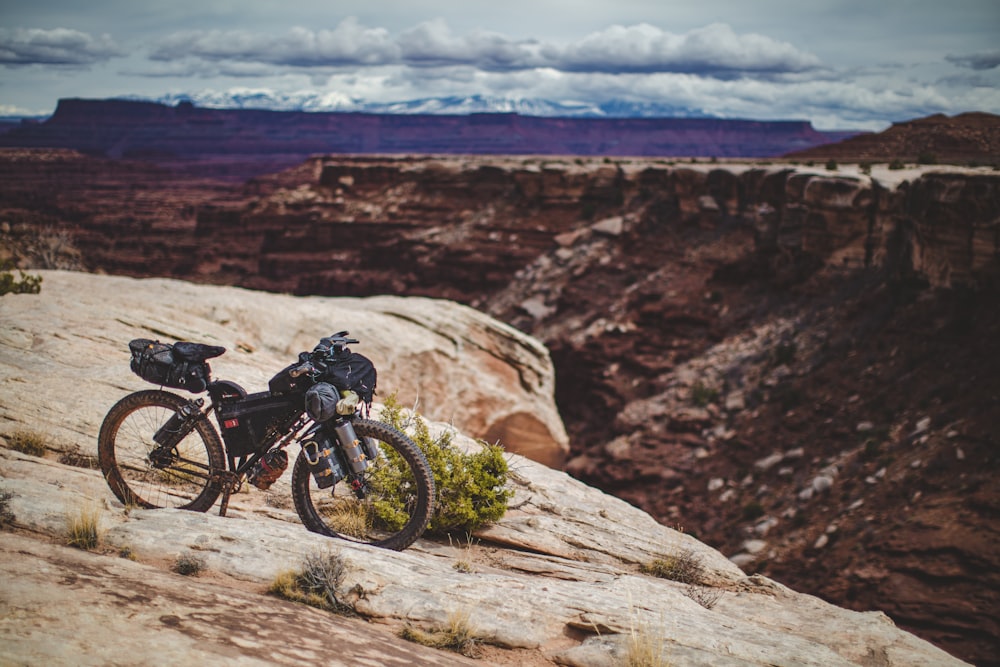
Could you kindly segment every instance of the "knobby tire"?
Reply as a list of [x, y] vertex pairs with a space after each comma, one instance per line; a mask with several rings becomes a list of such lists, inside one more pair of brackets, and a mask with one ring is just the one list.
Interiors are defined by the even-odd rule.
[[[304, 453], [300, 452], [293, 469], [292, 492], [296, 510], [305, 526], [311, 531], [329, 536], [395, 550], [405, 549], [422, 535], [431, 518], [434, 500], [434, 482], [430, 467], [424, 455], [408, 436], [383, 423], [364, 419], [355, 419], [352, 423], [359, 438], [375, 438], [383, 454], [369, 464], [369, 468], [363, 475], [369, 490], [365, 498], [359, 500], [346, 477], [331, 488], [321, 489], [317, 486]], [[386, 506], [392, 506], [393, 521], [386, 522]]]
[[214, 427], [204, 415], [198, 418], [193, 429], [171, 449], [168, 463], [154, 466], [148, 455], [159, 447], [152, 436], [189, 401], [179, 396], [162, 390], [149, 390], [129, 394], [112, 407], [101, 426], [98, 445], [100, 467], [114, 495], [127, 506], [138, 506], [144, 508], [174, 508], [205, 512], [212, 506], [221, 492], [215, 476], [226, 469], [222, 443]]

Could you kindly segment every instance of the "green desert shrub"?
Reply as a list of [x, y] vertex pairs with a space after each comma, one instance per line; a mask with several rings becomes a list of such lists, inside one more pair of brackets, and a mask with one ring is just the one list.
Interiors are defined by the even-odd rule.
[[[505, 514], [512, 490], [508, 488], [508, 466], [502, 446], [485, 444], [478, 452], [466, 453], [452, 443], [452, 432], [445, 431], [436, 437], [431, 435], [426, 422], [416, 414], [408, 419], [393, 395], [385, 401], [381, 417], [383, 421], [408, 434], [427, 458], [434, 478], [436, 494], [435, 510], [428, 528], [433, 533], [469, 533], [482, 526], [497, 521]], [[393, 468], [384, 465], [377, 474], [374, 483], [381, 484], [387, 501], [376, 509], [380, 519], [391, 526], [406, 515], [399, 509], [395, 509], [394, 504], [402, 508], [403, 497], [395, 498], [392, 492], [393, 488], [401, 488], [397, 480], [392, 479]]]
[[19, 269], [17, 270], [19, 275], [16, 279], [13, 273], [14, 267], [10, 261], [6, 261], [0, 268], [0, 295], [5, 295], [9, 293], [22, 294], [36, 294], [40, 293], [42, 277], [38, 275], [26, 274]]
[[696, 382], [691, 389], [691, 398], [694, 404], [699, 407], [705, 407], [710, 404], [718, 401], [720, 396], [718, 390], [712, 387], [706, 385], [700, 382]]

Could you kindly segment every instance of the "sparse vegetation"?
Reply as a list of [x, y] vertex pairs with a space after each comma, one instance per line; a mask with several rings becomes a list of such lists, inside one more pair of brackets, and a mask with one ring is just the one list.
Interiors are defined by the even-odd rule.
[[917, 160], [918, 164], [928, 165], [937, 164], [938, 160], [936, 154], [931, 152], [923, 152], [918, 155]]
[[760, 517], [765, 513], [764, 509], [760, 503], [756, 501], [750, 501], [743, 505], [742, 510], [742, 517], [744, 521], [751, 521]]
[[203, 558], [189, 553], [185, 553], [178, 556], [171, 568], [176, 573], [186, 576], [196, 576], [205, 569], [206, 564]]
[[898, 159], [895, 159], [889, 163], [888, 168], [891, 170], [900, 170], [905, 169], [906, 166], [905, 163]]
[[131, 546], [126, 545], [121, 547], [120, 547], [117, 553], [119, 557], [125, 559], [133, 561], [138, 560]]
[[80, 468], [96, 470], [100, 468], [99, 462], [97, 457], [92, 455], [83, 454], [78, 451], [73, 450], [71, 451], [65, 451], [61, 453], [58, 460], [61, 464]]
[[723, 595], [723, 590], [702, 585], [690, 584], [685, 587], [684, 594], [688, 597], [707, 609], [712, 609]]
[[338, 591], [346, 572], [346, 566], [339, 552], [325, 551], [306, 555], [301, 571], [287, 571], [279, 574], [269, 587], [268, 593], [286, 599], [341, 614], [354, 614], [353, 607], [338, 597]]
[[691, 390], [691, 398], [693, 403], [699, 407], [704, 407], [719, 400], [719, 391], [700, 382], [696, 382]]
[[825, 169], [829, 171], [838, 171], [838, 164], [834, 159], [829, 159], [825, 165]]
[[0, 491], [0, 528], [4, 528], [12, 524], [16, 519], [14, 514], [9, 505], [9, 501], [14, 497], [13, 493], [6, 491]]
[[99, 521], [101, 512], [96, 508], [88, 506], [80, 509], [77, 513], [69, 515], [67, 522], [67, 544], [78, 549], [93, 550], [99, 546], [100, 542]]
[[42, 277], [38, 275], [25, 274], [21, 269], [17, 269], [19, 276], [16, 280], [13, 274], [14, 267], [13, 263], [8, 260], [0, 266], [0, 296], [11, 293], [18, 294], [36, 294], [40, 293]]
[[682, 549], [676, 553], [660, 559], [656, 559], [640, 566], [640, 571], [646, 574], [687, 584], [702, 584], [705, 577], [704, 567], [700, 557], [689, 549]]
[[638, 621], [633, 615], [629, 630], [626, 636], [625, 651], [619, 664], [623, 667], [668, 667], [669, 663], [666, 654], [666, 639], [647, 623]]
[[[684, 594], [707, 609], [712, 609], [724, 592], [706, 585], [706, 572], [701, 558], [693, 552], [687, 549], [683, 549], [675, 554], [640, 565], [640, 571], [647, 574], [685, 584]], [[638, 664], [650, 664], [648, 663], [634, 663]]]
[[474, 657], [477, 643], [481, 641], [470, 619], [470, 613], [466, 610], [450, 612], [444, 625], [436, 626], [429, 631], [425, 631], [409, 626], [405, 627], [400, 633], [401, 638], [429, 647], [454, 651], [468, 657]]
[[472, 554], [473, 548], [478, 541], [474, 539], [471, 534], [466, 534], [464, 547], [460, 542], [457, 546], [452, 542], [451, 536], [449, 536], [449, 543], [458, 550], [460, 554], [453, 565], [453, 569], [462, 573], [470, 573], [474, 571]]
[[19, 452], [33, 456], [40, 457], [44, 456], [47, 449], [45, 436], [35, 431], [20, 429], [7, 436], [8, 446], [12, 449]]
[[[506, 513], [507, 503], [513, 492], [507, 486], [508, 468], [503, 449], [498, 445], [484, 444], [481, 450], [471, 454], [463, 452], [452, 444], [452, 433], [447, 430], [435, 438], [431, 436], [427, 423], [417, 415], [407, 418], [393, 395], [385, 401], [381, 419], [398, 430], [407, 432], [428, 459], [434, 477], [436, 493], [435, 511], [428, 528], [431, 533], [469, 533], [482, 526], [500, 519]], [[393, 491], [403, 487], [393, 474], [393, 467], [383, 466], [375, 476], [373, 483], [383, 485], [379, 493], [384, 499], [376, 508], [380, 520], [391, 527], [409, 515], [401, 510], [402, 498]]]

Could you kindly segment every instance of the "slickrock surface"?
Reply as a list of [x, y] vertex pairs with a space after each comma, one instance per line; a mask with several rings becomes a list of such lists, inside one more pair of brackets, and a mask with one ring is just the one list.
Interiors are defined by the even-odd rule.
[[[287, 327], [317, 306], [308, 298], [277, 311], [274, 296], [236, 290], [48, 272], [41, 295], [3, 296], [0, 359], [3, 434], [21, 428], [48, 434], [49, 452], [43, 459], [0, 448], [0, 482], [16, 533], [4, 533], [0, 563], [0, 656], [14, 663], [101, 664], [111, 659], [121, 664], [286, 664], [323, 658], [333, 664], [464, 664], [450, 653], [428, 658], [423, 650], [382, 636], [405, 625], [426, 627], [445, 622], [451, 612], [467, 612], [483, 643], [489, 664], [618, 665], [632, 632], [660, 639], [672, 665], [957, 665], [963, 663], [897, 627], [883, 613], [846, 611], [758, 576], [748, 577], [726, 557], [690, 536], [661, 525], [639, 509], [536, 462], [511, 454], [515, 494], [506, 517], [464, 545], [423, 539], [402, 554], [349, 544], [308, 533], [291, 510], [287, 474], [267, 494], [250, 489], [235, 496], [228, 514], [129, 510], [113, 499], [98, 471], [57, 462], [87, 463], [95, 453], [97, 426], [113, 399], [141, 386], [116, 351], [129, 332], [166, 329], [222, 342], [243, 340], [256, 346], [229, 375], [250, 383], [286, 359], [289, 350], [276, 348], [267, 326], [250, 331], [248, 313], [268, 309]], [[279, 572], [299, 567], [305, 554], [339, 552], [347, 571], [337, 591], [363, 619], [346, 621], [258, 594]], [[86, 506], [99, 512], [102, 547], [97, 554], [79, 553], [58, 545], [69, 517]], [[693, 586], [640, 574], [638, 565], [685, 552], [700, 560], [707, 586]], [[183, 553], [204, 558], [206, 573], [193, 579], [169, 572], [169, 565]], [[156, 309], [167, 291], [185, 296], [173, 304], [171, 318]], [[230, 297], [226, 323], [220, 322], [219, 293]], [[88, 288], [58, 302], [77, 279]], [[125, 549], [139, 560], [135, 564], [118, 557]], [[127, 316], [113, 304], [131, 300]], [[306, 332], [297, 325], [291, 349]], [[474, 440], [459, 438], [464, 447], [476, 447]]]

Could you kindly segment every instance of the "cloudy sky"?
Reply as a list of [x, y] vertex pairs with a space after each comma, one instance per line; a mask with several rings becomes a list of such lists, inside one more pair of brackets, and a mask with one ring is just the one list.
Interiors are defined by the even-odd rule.
[[614, 99], [672, 105], [726, 118], [809, 119], [820, 129], [884, 129], [889, 123], [937, 113], [1000, 112], [1000, 3], [995, 0], [482, 0], [366, 0], [355, 4], [336, 0], [174, 0], [154, 3], [136, 0], [2, 0], [0, 10], [0, 115], [51, 114], [59, 98], [178, 95], [208, 91], [263, 90], [284, 94], [319, 94], [332, 108], [353, 101], [390, 102], [451, 95], [480, 95], [598, 103]]

